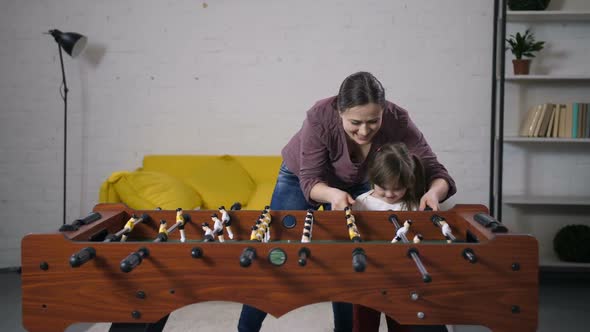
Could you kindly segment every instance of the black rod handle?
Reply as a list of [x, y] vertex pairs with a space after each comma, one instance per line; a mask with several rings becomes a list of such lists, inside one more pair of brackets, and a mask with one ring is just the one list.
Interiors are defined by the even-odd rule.
[[91, 223], [101, 219], [101, 214], [97, 212], [93, 212], [83, 218], [76, 219], [74, 222], [74, 224], [83, 225], [87, 225]]
[[477, 258], [474, 252], [471, 248], [465, 248], [462, 253], [462, 256], [471, 263], [473, 264], [477, 262]]
[[71, 256], [69, 262], [71, 266], [71, 267], [75, 268], [80, 266], [92, 259], [96, 256], [96, 252], [94, 248], [90, 247], [86, 247]]
[[149, 251], [147, 248], [143, 247], [136, 252], [132, 253], [123, 260], [121, 261], [120, 266], [121, 271], [127, 273], [131, 271], [141, 264], [141, 263], [143, 259], [144, 258], [149, 256]]
[[69, 231], [76, 231], [82, 226], [87, 225], [91, 223], [100, 219], [101, 217], [100, 213], [96, 212], [92, 212], [87, 216], [83, 218], [76, 219], [75, 221], [70, 224], [65, 224], [65, 223], [61, 226], [59, 230], [60, 232]]
[[202, 258], [203, 256], [203, 250], [201, 248], [197, 247], [193, 247], [191, 250], [191, 255], [192, 257], [197, 259], [198, 258]]
[[490, 229], [492, 232], [497, 233], [507, 233], [508, 229], [499, 221], [488, 214], [484, 213], [478, 213], [474, 215], [474, 220], [481, 224], [483, 226]]
[[390, 223], [392, 223], [395, 227], [397, 230], [400, 227], [400, 223], [399, 225], [397, 215], [393, 214], [391, 215], [390, 215], [388, 219]]
[[434, 225], [440, 228], [441, 226], [441, 221], [445, 221], [445, 219], [443, 217], [436, 214], [435, 214], [431, 216], [431, 220]]
[[352, 263], [353, 269], [357, 272], [363, 272], [366, 268], [367, 259], [366, 256], [365, 251], [361, 248], [355, 248], [352, 253]]
[[246, 267], [250, 266], [252, 262], [256, 257], [256, 251], [253, 247], [248, 247], [243, 250], [239, 260], [242, 267]]
[[298, 264], [301, 266], [305, 266], [309, 257], [311, 254], [310, 250], [308, 248], [304, 247], [303, 247], [299, 250], [298, 254], [299, 258], [298, 260]]

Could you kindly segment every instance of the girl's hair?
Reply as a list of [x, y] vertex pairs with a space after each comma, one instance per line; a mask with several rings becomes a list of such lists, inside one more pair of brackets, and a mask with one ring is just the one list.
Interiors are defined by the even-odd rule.
[[402, 200], [406, 205], [408, 209], [413, 210], [418, 208], [420, 200], [426, 189], [425, 171], [420, 158], [410, 153], [404, 143], [388, 143], [379, 148], [370, 162], [368, 171], [369, 179], [372, 183], [383, 188], [390, 188], [391, 185], [396, 184], [400, 187], [406, 188], [406, 192]]
[[341, 113], [352, 107], [366, 105], [372, 103], [380, 105], [384, 110], [386, 107], [385, 93], [382, 85], [371, 73], [365, 72], [357, 72], [347, 77], [341, 84], [338, 95], [333, 104], [334, 109], [335, 108]]

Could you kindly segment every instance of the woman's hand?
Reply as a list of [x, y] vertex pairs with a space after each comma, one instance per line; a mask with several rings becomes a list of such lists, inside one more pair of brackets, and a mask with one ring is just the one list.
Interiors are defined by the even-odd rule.
[[438, 197], [435, 192], [431, 191], [429, 191], [423, 195], [420, 201], [419, 211], [424, 211], [427, 205], [429, 207], [434, 211], [438, 211], [439, 209], [439, 202]]
[[422, 197], [420, 201], [419, 211], [424, 211], [427, 205], [429, 207], [434, 211], [439, 211], [439, 202], [445, 198], [449, 190], [449, 186], [445, 179], [437, 178], [432, 181], [429, 189]]
[[331, 203], [331, 210], [343, 210], [348, 206], [352, 205], [355, 201], [348, 193], [337, 188], [331, 187], [324, 183], [317, 183], [312, 189], [310, 193], [310, 197], [317, 202], [324, 203]]
[[331, 209], [334, 210], [343, 210], [347, 207], [350, 206], [355, 203], [355, 201], [347, 192], [334, 188], [333, 187], [330, 193], [330, 199]]

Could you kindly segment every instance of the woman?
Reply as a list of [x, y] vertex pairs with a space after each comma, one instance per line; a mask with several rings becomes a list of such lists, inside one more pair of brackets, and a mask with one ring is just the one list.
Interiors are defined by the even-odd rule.
[[[420, 211], [428, 206], [437, 211], [440, 203], [456, 192], [455, 183], [443, 165], [439, 163], [422, 134], [410, 119], [407, 111], [386, 100], [384, 90], [380, 82], [369, 72], [358, 72], [347, 77], [341, 85], [337, 96], [318, 101], [308, 112], [302, 127], [282, 150], [283, 163], [280, 169], [270, 206], [272, 210], [305, 210], [323, 205], [325, 209], [341, 210], [355, 203], [354, 198], [370, 189], [367, 178], [367, 162], [379, 147], [387, 143], [403, 141], [411, 152], [420, 158], [424, 166], [428, 189], [420, 200]], [[266, 313], [244, 304], [238, 325], [239, 332], [259, 331]], [[333, 302], [335, 332], [352, 331], [352, 304]]]

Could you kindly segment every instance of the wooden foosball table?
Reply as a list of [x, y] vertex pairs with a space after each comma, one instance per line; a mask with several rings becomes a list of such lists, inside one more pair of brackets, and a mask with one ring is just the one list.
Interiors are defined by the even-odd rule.
[[400, 212], [382, 211], [243, 211], [239, 210], [151, 211], [135, 211], [121, 204], [98, 204], [88, 217], [80, 219], [53, 234], [29, 234], [22, 239], [22, 290], [23, 324], [28, 331], [62, 331], [75, 322], [155, 322], [183, 306], [206, 301], [230, 301], [248, 304], [278, 317], [304, 305], [329, 301], [357, 303], [384, 312], [402, 324], [423, 325], [454, 324], [483, 325], [495, 332], [536, 331], [538, 318], [538, 250], [536, 239], [528, 235], [512, 234], [499, 222], [489, 216], [487, 208], [481, 205], [457, 205], [448, 211]]

